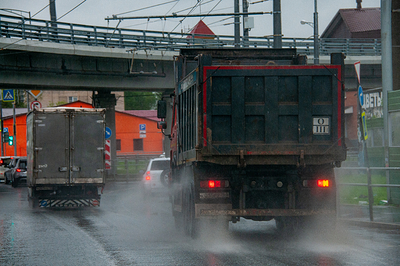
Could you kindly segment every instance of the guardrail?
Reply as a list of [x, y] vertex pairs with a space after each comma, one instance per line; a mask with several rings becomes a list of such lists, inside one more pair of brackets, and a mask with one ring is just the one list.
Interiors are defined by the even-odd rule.
[[352, 171], [356, 170], [360, 171], [366, 171], [366, 173], [367, 183], [341, 183], [337, 182], [337, 185], [339, 188], [345, 186], [363, 186], [368, 188], [368, 199], [369, 215], [370, 221], [374, 221], [373, 211], [374, 195], [372, 189], [374, 187], [400, 188], [400, 184], [372, 184], [371, 171], [377, 170], [381, 171], [400, 170], [400, 167], [343, 167], [339, 168], [335, 168], [335, 171]]
[[[1, 37], [62, 43], [110, 47], [133, 49], [178, 50], [182, 48], [192, 47], [205, 48], [235, 47], [234, 37], [226, 35], [217, 35], [210, 39], [210, 36], [188, 34], [173, 32], [151, 31], [94, 26], [59, 22], [53, 22], [45, 20], [23, 18], [19, 17], [0, 14], [0, 35]], [[329, 55], [335, 52], [341, 52], [347, 55], [358, 55], [362, 56], [381, 55], [381, 46], [380, 39], [320, 39], [319, 45], [320, 55]], [[314, 43], [312, 39], [308, 38], [282, 38], [282, 48], [296, 48], [300, 54], [313, 55]], [[249, 37], [248, 40], [241, 39], [239, 44], [243, 47], [273, 48], [273, 37], [268, 36], [264, 37]]]

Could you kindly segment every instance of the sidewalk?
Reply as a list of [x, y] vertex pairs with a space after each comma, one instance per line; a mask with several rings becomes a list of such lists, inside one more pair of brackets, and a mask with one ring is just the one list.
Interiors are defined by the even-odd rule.
[[400, 208], [391, 206], [373, 206], [373, 221], [370, 221], [368, 205], [340, 205], [339, 207], [338, 216], [339, 220], [343, 221], [347, 223], [361, 226], [377, 228], [394, 229], [400, 229]]

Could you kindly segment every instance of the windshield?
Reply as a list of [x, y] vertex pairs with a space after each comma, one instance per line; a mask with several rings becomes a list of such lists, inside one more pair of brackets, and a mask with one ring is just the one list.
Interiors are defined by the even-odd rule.
[[163, 170], [168, 169], [170, 164], [169, 160], [162, 160], [160, 161], [153, 161], [151, 167], [150, 171], [151, 170]]
[[27, 168], [27, 161], [23, 160], [25, 161], [20, 161], [19, 166], [19, 168]]

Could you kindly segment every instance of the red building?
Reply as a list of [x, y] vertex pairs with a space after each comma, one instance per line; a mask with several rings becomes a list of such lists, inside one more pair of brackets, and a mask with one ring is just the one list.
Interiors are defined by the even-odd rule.
[[[157, 124], [158, 118], [156, 117], [157, 111], [155, 110], [144, 110], [142, 111], [115, 111], [116, 140], [117, 156], [147, 155], [152, 156], [157, 156], [163, 153], [163, 143], [164, 137], [160, 130], [157, 129]], [[26, 156], [26, 118], [27, 114], [26, 109], [17, 108], [16, 117], [16, 155], [14, 151], [14, 145], [11, 146], [6, 143], [3, 144], [3, 154], [10, 156]], [[3, 110], [3, 128], [8, 130], [10, 136], [14, 136], [12, 110]], [[93, 108], [91, 104], [81, 101], [78, 101], [62, 105], [64, 107]]]

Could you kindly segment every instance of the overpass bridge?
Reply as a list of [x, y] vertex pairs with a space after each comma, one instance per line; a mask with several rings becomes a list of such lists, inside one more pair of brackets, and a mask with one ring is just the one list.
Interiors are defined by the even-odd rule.
[[[30, 19], [6, 15], [0, 15], [0, 70], [2, 74], [0, 85], [3, 88], [59, 90], [119, 91], [128, 90], [141, 90], [162, 91], [174, 88], [173, 73], [173, 57], [178, 54], [179, 49], [187, 47], [206, 48], [215, 48], [234, 47], [234, 37], [221, 35], [211, 39], [194, 38], [202, 36], [181, 33], [113, 28]], [[361, 74], [364, 86], [372, 88], [381, 87], [381, 45], [379, 39], [320, 39], [320, 64], [328, 63], [330, 54], [336, 52], [342, 52], [347, 56], [346, 87], [355, 87], [356, 82], [353, 63], [360, 60], [363, 65]], [[283, 38], [282, 42], [283, 48], [296, 48], [298, 53], [307, 55], [311, 64], [313, 60], [313, 40], [301, 38]], [[250, 37], [245, 40], [241, 38], [241, 46], [253, 48], [273, 48], [273, 37]]]
[[[219, 35], [212, 39], [194, 38], [202, 36], [181, 33], [124, 29], [57, 22], [4, 15], [0, 15], [0, 88], [48, 90], [74, 90], [97, 91], [94, 100], [96, 107], [107, 107], [106, 120], [107, 125], [115, 132], [115, 97], [112, 91], [143, 90], [165, 92], [174, 88], [174, 57], [179, 53], [179, 49], [187, 47], [206, 48], [217, 48], [234, 47], [234, 37]], [[320, 64], [329, 64], [329, 54], [340, 51], [346, 55], [346, 88], [356, 88], [356, 76], [353, 65], [357, 60], [362, 62], [361, 74], [364, 88], [372, 88], [381, 87], [381, 45], [379, 39], [320, 39]], [[310, 65], [313, 61], [313, 40], [298, 38], [282, 38], [283, 48], [296, 48], [298, 53], [307, 55]], [[257, 48], [273, 48], [273, 36], [269, 37], [250, 37], [240, 42], [242, 47]], [[115, 143], [115, 135], [111, 138], [112, 158], [116, 158]]]

